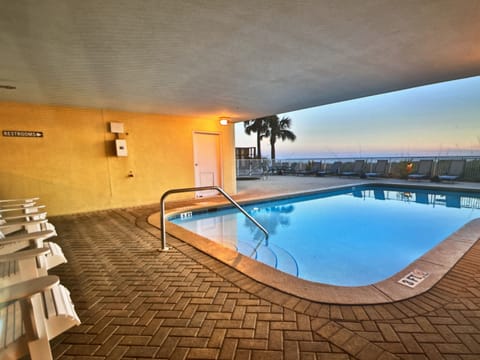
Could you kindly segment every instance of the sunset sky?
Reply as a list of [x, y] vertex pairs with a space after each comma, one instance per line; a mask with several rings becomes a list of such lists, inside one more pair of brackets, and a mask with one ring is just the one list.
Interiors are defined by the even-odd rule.
[[[324, 157], [392, 155], [408, 156], [412, 155], [480, 155], [480, 76], [431, 85], [343, 102], [286, 113], [277, 115], [280, 117], [287, 116], [292, 119], [292, 131], [298, 136], [295, 142], [278, 140], [276, 148], [277, 158], [301, 158]], [[242, 123], [236, 123], [235, 130], [237, 147], [256, 146], [256, 135], [245, 135]], [[270, 146], [268, 140], [262, 142], [262, 156], [270, 157]]]

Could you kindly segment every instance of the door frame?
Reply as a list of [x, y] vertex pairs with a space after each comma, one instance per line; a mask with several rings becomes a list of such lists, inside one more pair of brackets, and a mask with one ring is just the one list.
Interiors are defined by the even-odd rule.
[[[216, 186], [223, 187], [224, 179], [223, 156], [222, 133], [220, 132], [194, 130], [192, 133], [192, 139], [193, 159], [194, 181], [195, 187], [198, 186], [197, 181], [198, 178], [197, 173], [197, 165], [196, 167], [197, 160], [197, 156], [195, 140], [195, 135], [213, 135], [217, 136], [218, 142], [218, 148], [219, 152], [218, 157], [218, 172], [219, 170], [218, 178], [219, 184]], [[195, 198], [204, 197], [199, 195], [203, 192], [196, 192], [195, 194]]]

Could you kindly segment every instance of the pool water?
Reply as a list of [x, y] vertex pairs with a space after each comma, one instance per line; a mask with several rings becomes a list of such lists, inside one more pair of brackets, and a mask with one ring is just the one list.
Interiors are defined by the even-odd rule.
[[178, 225], [289, 274], [311, 281], [342, 286], [359, 286], [372, 284], [385, 279], [400, 271], [427, 252], [466, 223], [480, 216], [480, 194], [389, 187], [385, 188], [361, 186], [317, 194], [268, 202], [261, 202], [243, 207], [270, 232], [268, 240], [255, 225], [236, 209], [225, 209], [175, 217], [169, 220]]

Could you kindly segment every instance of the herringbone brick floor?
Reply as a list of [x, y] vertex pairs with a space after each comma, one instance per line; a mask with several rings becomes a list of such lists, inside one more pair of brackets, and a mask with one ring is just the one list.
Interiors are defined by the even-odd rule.
[[145, 218], [157, 208], [141, 207], [51, 218], [59, 234], [58, 241], [70, 262], [53, 270], [71, 291], [82, 324], [51, 341], [56, 359], [202, 359], [480, 359], [480, 245], [475, 245], [453, 269], [429, 292], [412, 299], [386, 305], [348, 306], [313, 303], [262, 285], [176, 239], [168, 238], [173, 248], [167, 252], [156, 252], [159, 247], [158, 230], [147, 224]]

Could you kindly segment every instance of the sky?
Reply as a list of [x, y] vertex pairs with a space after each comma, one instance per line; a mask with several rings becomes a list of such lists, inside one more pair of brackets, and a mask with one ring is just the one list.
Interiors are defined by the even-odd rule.
[[[281, 114], [277, 116], [292, 118], [292, 131], [298, 136], [295, 142], [277, 140], [276, 149], [276, 159], [328, 157], [397, 156], [434, 155], [438, 156], [459, 155], [480, 155], [480, 76], [430, 85], [311, 108]], [[256, 147], [256, 133], [249, 136], [244, 133], [243, 123], [236, 123], [235, 128], [236, 147]], [[270, 157], [270, 143], [265, 139], [262, 143], [262, 157]]]

